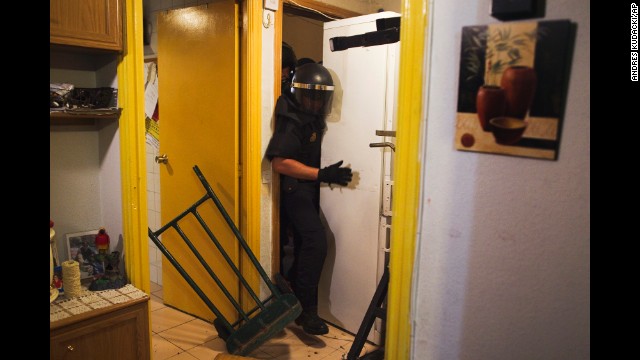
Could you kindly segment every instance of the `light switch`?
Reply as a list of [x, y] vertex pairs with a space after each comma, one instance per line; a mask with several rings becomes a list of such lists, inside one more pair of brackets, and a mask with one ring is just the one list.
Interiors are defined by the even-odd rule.
[[278, 10], [278, 0], [264, 0], [264, 8], [269, 10], [276, 11]]

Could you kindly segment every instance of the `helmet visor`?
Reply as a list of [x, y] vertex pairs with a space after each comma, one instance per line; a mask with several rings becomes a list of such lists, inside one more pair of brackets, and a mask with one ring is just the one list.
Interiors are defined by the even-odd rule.
[[321, 85], [305, 84], [293, 82], [291, 91], [295, 98], [295, 99], [302, 111], [315, 115], [326, 115], [330, 113], [334, 87], [331, 85]]

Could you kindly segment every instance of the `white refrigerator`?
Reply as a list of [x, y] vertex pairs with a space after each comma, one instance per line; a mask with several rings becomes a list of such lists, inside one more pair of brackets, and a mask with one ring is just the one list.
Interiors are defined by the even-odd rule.
[[[320, 206], [327, 230], [328, 244], [328, 253], [320, 280], [319, 293], [319, 314], [323, 319], [355, 334], [360, 326], [383, 272], [389, 244], [391, 225], [391, 197], [393, 185], [393, 155], [395, 147], [395, 127], [399, 41], [381, 45], [351, 47], [340, 51], [331, 51], [330, 38], [345, 37], [355, 40], [360, 35], [377, 31], [376, 18], [399, 18], [400, 14], [392, 12], [382, 12], [373, 14], [324, 23], [323, 48], [323, 65], [331, 72], [335, 86], [334, 96], [331, 113], [326, 118], [328, 128], [323, 140], [321, 161], [323, 167], [344, 159], [344, 165], [351, 167], [354, 174], [352, 182], [346, 187], [322, 185], [320, 191]], [[368, 336], [369, 340], [380, 344], [383, 332], [381, 320], [377, 320]], [[358, 41], [369, 36], [360, 36]]]

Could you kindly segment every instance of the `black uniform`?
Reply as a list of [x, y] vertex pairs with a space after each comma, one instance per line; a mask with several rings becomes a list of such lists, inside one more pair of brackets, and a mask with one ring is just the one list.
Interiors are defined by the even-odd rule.
[[[320, 220], [319, 211], [319, 181], [298, 179], [281, 174], [281, 206], [284, 223], [289, 223], [292, 227], [294, 238], [294, 261], [291, 269], [288, 274], [282, 274], [291, 281], [292, 287], [304, 310], [313, 311], [317, 310], [318, 299], [317, 290], [322, 269], [327, 253], [327, 242], [324, 227]], [[323, 115], [313, 115], [300, 111], [292, 100], [286, 96], [280, 96], [277, 102], [275, 110], [276, 119], [275, 124], [275, 130], [266, 151], [267, 158], [271, 160], [275, 157], [294, 159], [308, 166], [320, 168], [321, 142], [327, 127]]]

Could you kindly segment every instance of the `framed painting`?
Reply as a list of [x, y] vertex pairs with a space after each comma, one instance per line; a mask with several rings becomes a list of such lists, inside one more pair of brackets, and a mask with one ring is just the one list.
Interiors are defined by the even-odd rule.
[[569, 68], [574, 36], [574, 25], [568, 20], [508, 22], [487, 25], [463, 27], [462, 31], [456, 121], [455, 146], [456, 150], [499, 154], [553, 160], [557, 159], [570, 68]]
[[89, 278], [104, 272], [103, 267], [101, 267], [102, 261], [97, 260], [98, 250], [95, 244], [95, 239], [99, 229], [66, 234], [67, 252], [69, 256], [69, 260], [74, 260], [79, 262], [81, 279]]

